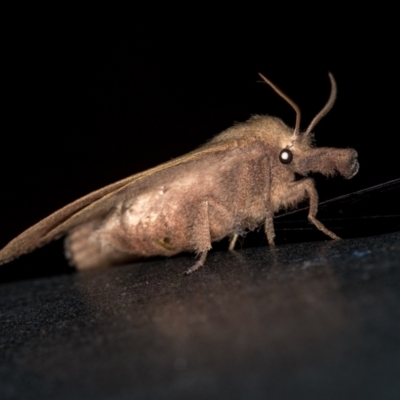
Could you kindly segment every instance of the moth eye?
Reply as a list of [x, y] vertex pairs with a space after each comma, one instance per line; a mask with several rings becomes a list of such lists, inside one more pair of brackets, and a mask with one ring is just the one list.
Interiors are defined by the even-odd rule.
[[284, 149], [280, 152], [279, 159], [283, 164], [290, 164], [293, 159], [293, 153], [288, 149]]

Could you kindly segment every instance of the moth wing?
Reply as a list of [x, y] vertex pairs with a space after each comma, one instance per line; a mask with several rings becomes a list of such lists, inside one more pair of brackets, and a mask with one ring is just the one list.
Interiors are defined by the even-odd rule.
[[172, 167], [192, 160], [201, 157], [206, 154], [225, 150], [230, 144], [224, 143], [213, 145], [209, 144], [200, 148], [181, 157], [177, 158], [153, 168], [131, 176], [90, 193], [67, 205], [43, 219], [36, 224], [26, 230], [6, 245], [0, 252], [0, 264], [8, 262], [20, 256], [46, 244], [55, 239], [63, 235], [75, 227], [87, 221], [99, 218], [108, 212], [114, 203], [114, 196], [126, 188], [145, 178]]

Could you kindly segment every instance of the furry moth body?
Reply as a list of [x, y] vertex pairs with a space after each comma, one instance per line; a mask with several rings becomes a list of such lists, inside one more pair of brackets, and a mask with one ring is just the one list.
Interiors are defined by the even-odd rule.
[[[139, 258], [159, 255], [170, 256], [185, 251], [195, 252], [199, 257], [197, 261], [186, 273], [191, 273], [203, 265], [212, 242], [220, 240], [227, 236], [231, 238], [229, 249], [233, 249], [238, 236], [263, 224], [269, 244], [274, 245], [273, 214], [283, 208], [292, 208], [305, 199], [309, 199], [309, 221], [333, 240], [339, 238], [316, 219], [318, 196], [313, 180], [305, 176], [314, 171], [329, 176], [339, 173], [348, 180], [358, 172], [357, 152], [353, 149], [317, 148], [313, 146], [311, 131], [319, 121], [333, 106], [336, 96], [336, 85], [333, 77], [330, 73], [331, 94], [324, 108], [318, 113], [304, 133], [300, 133], [300, 111], [296, 104], [261, 74], [263, 80], [293, 107], [297, 115], [295, 128], [291, 129], [278, 118], [267, 116], [255, 116], [224, 131], [202, 147], [188, 154], [149, 170], [132, 176], [91, 193], [55, 212], [21, 234], [0, 251], [0, 263], [6, 263], [65, 234], [65, 253], [70, 262], [79, 269], [108, 266]], [[296, 174], [305, 178], [296, 181]]]

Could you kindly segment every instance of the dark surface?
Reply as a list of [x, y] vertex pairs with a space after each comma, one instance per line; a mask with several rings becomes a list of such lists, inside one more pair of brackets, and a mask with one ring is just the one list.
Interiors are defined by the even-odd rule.
[[1, 332], [0, 385], [3, 399], [24, 398], [95, 399], [195, 398], [264, 399], [268, 398], [291, 399], [399, 399], [400, 391], [400, 233], [393, 233], [369, 238], [282, 245], [273, 250], [263, 247], [235, 252], [212, 252], [206, 266], [190, 276], [181, 273], [194, 262], [191, 256], [148, 262], [105, 270], [56, 276], [2, 284], [0, 288]]

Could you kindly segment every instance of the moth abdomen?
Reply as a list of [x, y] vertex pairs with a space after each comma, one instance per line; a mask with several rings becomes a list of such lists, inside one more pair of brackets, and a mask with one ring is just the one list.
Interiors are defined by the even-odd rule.
[[65, 255], [71, 265], [80, 270], [101, 267], [105, 267], [110, 265], [119, 264], [135, 258], [132, 255], [118, 250], [114, 247], [104, 242], [99, 238], [98, 232], [99, 221], [93, 221], [81, 225], [72, 230], [66, 237], [64, 243], [64, 247]]

